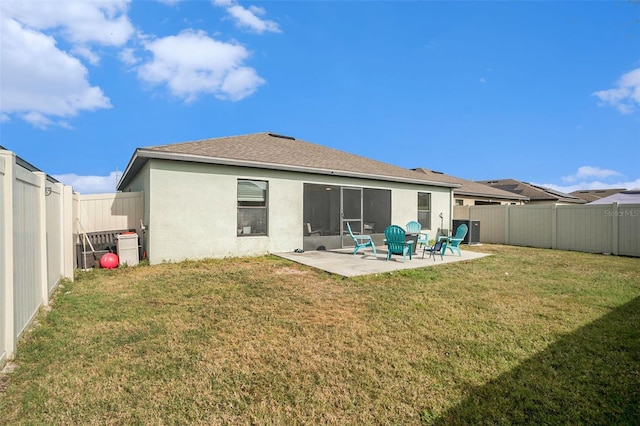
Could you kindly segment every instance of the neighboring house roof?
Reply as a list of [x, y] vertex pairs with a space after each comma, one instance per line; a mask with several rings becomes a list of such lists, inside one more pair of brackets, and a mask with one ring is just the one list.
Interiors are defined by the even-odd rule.
[[161, 159], [205, 163], [290, 171], [327, 175], [355, 177], [387, 181], [403, 182], [453, 188], [460, 185], [445, 178], [430, 179], [422, 173], [301, 140], [291, 137], [268, 133], [256, 133], [244, 135], [209, 139], [141, 148], [136, 149], [118, 185], [118, 189], [124, 187], [138, 172], [149, 159]]
[[[42, 171], [30, 163], [20, 157], [14, 153], [15, 157], [16, 164], [27, 170], [31, 172], [42, 172]], [[51, 176], [45, 173], [46, 180], [52, 183], [61, 183]], [[11, 152], [6, 148], [0, 144], [0, 150], [5, 150]]]
[[515, 200], [522, 200], [529, 201], [528, 197], [523, 195], [517, 194], [477, 182], [464, 179], [444, 174], [443, 172], [429, 170], [422, 168], [416, 168], [415, 170], [427, 175], [429, 179], [433, 179], [440, 177], [447, 179], [449, 181], [457, 183], [461, 185], [460, 187], [454, 189], [454, 194], [463, 196], [482, 197], [498, 199]]
[[615, 189], [604, 189], [584, 190], [580, 190], [571, 192], [570, 195], [572, 195], [582, 199], [588, 202], [596, 201], [596, 200], [627, 190], [624, 188], [617, 188]]
[[587, 204], [609, 204], [613, 203], [624, 204], [640, 204], [640, 189], [635, 189], [633, 190], [623, 191], [598, 199]]
[[529, 197], [530, 201], [544, 201], [569, 203], [584, 204], [585, 201], [575, 196], [551, 189], [512, 179], [499, 179], [497, 180], [479, 181], [480, 183], [517, 194]]

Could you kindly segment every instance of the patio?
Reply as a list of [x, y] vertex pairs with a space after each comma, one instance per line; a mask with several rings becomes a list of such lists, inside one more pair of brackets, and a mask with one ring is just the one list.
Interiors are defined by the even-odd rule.
[[402, 256], [393, 255], [390, 261], [386, 261], [387, 251], [381, 247], [377, 249], [377, 256], [374, 256], [372, 250], [366, 250], [355, 255], [352, 254], [353, 249], [345, 249], [322, 251], [306, 251], [302, 253], [291, 252], [274, 254], [278, 256], [292, 261], [346, 277], [389, 272], [433, 266], [441, 264], [475, 259], [487, 256], [489, 254], [461, 250], [462, 256], [454, 255], [448, 252], [442, 260], [438, 254], [435, 260], [427, 254], [422, 259], [422, 250], [417, 250], [417, 254], [413, 256], [412, 260], [407, 259], [405, 263], [402, 262]]

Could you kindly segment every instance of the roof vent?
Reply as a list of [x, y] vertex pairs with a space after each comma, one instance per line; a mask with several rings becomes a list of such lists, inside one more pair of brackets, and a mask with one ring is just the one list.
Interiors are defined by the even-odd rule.
[[268, 133], [269, 136], [274, 137], [286, 139], [291, 140], [295, 140], [295, 138], [291, 136], [282, 135], [273, 133]]
[[443, 172], [439, 171], [432, 170], [432, 173], [437, 174], [444, 174]]

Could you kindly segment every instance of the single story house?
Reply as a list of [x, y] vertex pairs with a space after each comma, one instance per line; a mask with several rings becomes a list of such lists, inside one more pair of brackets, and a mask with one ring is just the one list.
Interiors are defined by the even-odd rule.
[[602, 189], [582, 190], [574, 191], [568, 194], [575, 196], [584, 200], [588, 203], [619, 193], [626, 190], [625, 188], [617, 188], [613, 189]]
[[480, 181], [478, 182], [492, 187], [530, 198], [527, 204], [585, 204], [586, 201], [578, 197], [548, 188], [512, 179], [500, 179], [494, 180]]
[[391, 224], [405, 225], [409, 221], [418, 220], [426, 230], [433, 230], [433, 237], [441, 223], [440, 212], [447, 227], [451, 223], [453, 190], [460, 185], [443, 178], [432, 179], [422, 173], [286, 136], [270, 133], [251, 134], [140, 148], [134, 152], [116, 188], [121, 191], [142, 191], [144, 195], [145, 250], [151, 265], [166, 261], [215, 257], [243, 256], [303, 250], [330, 249], [353, 246], [353, 242], [345, 232], [348, 222], [355, 233], [369, 233], [377, 244], [382, 244], [384, 229]]
[[618, 203], [619, 204], [640, 204], [640, 189], [635, 189], [633, 190], [624, 190], [613, 194], [606, 197], [601, 198], [588, 203], [589, 205]]
[[480, 183], [444, 174], [443, 172], [430, 170], [423, 168], [416, 168], [415, 170], [427, 175], [429, 179], [445, 179], [450, 182], [457, 183], [461, 186], [454, 189], [454, 205], [461, 206], [484, 205], [520, 205], [529, 201], [529, 197], [504, 190]]

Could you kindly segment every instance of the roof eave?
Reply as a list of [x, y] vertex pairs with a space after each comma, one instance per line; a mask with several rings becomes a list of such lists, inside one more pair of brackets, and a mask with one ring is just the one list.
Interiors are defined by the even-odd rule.
[[504, 199], [523, 200], [525, 201], [529, 200], [529, 197], [524, 196], [513, 193], [513, 196], [507, 195], [488, 194], [484, 193], [466, 191], [454, 190], [455, 195], [476, 196], [485, 197], [497, 199]]
[[584, 204], [588, 202], [586, 200], [578, 199], [576, 199], [560, 198], [556, 201], [559, 202], [567, 203], [580, 204]]
[[[202, 163], [267, 169], [335, 176], [362, 178], [385, 181], [407, 183], [448, 188], [457, 188], [461, 186], [460, 184], [408, 178], [382, 175], [377, 175], [355, 172], [315, 168], [311, 167], [259, 162], [215, 157], [201, 156], [186, 154], [156, 151], [138, 148], [132, 157], [117, 186], [118, 190], [125, 186], [149, 159], [154, 159], [195, 162]], [[131, 177], [129, 175], [133, 173]]]
[[120, 179], [116, 186], [116, 190], [121, 191], [124, 186], [128, 184], [144, 165], [147, 161], [147, 158], [138, 154], [141, 150], [139, 147], [134, 153], [131, 158]]

